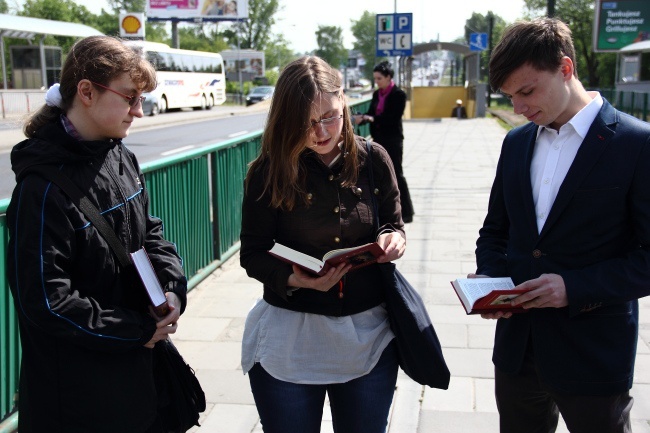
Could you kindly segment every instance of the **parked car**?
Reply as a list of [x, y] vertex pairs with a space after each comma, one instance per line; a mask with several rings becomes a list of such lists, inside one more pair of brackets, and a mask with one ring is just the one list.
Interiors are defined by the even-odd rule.
[[159, 114], [161, 110], [160, 111], [159, 101], [157, 97], [150, 93], [145, 92], [141, 95], [146, 98], [142, 105], [142, 108], [144, 115], [153, 116]]
[[274, 90], [274, 86], [260, 86], [254, 88], [250, 91], [246, 97], [246, 106], [249, 106], [255, 103], [265, 100], [270, 99], [273, 95]]

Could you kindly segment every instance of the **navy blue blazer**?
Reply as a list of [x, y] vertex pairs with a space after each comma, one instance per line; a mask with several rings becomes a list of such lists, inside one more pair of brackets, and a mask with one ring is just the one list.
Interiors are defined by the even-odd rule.
[[557, 391], [574, 394], [603, 395], [623, 392], [632, 387], [638, 332], [638, 298], [650, 295], [650, 125], [618, 111], [605, 100], [603, 106], [590, 128], [560, 189], [542, 231], [538, 235], [530, 175], [530, 168], [538, 127], [531, 123], [512, 130], [504, 140], [485, 220], [477, 241], [477, 273], [494, 277], [509, 276], [518, 284], [546, 273], [559, 274], [564, 279], [569, 303], [568, 307], [534, 309], [497, 322], [493, 358], [495, 366], [507, 373], [516, 373], [520, 369], [528, 341], [531, 336], [536, 363], [543, 380]]

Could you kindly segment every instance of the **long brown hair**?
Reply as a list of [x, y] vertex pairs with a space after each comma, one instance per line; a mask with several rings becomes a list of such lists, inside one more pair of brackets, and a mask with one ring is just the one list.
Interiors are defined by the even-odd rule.
[[301, 155], [309, 150], [304, 146], [310, 134], [312, 106], [318, 97], [325, 94], [336, 94], [343, 102], [342, 155], [344, 159], [344, 167], [341, 174], [341, 182], [343, 186], [354, 185], [358, 176], [358, 153], [349, 111], [342, 90], [342, 82], [340, 74], [322, 59], [314, 56], [308, 56], [295, 60], [284, 68], [276, 85], [263, 135], [260, 155], [251, 163], [246, 181], [247, 187], [252, 173], [264, 167], [264, 186], [262, 194], [269, 193], [272, 207], [291, 211], [299, 201], [308, 204], [306, 189], [306, 170]]
[[[60, 80], [60, 90], [62, 98], [61, 107], [56, 107], [44, 105], [26, 120], [23, 128], [24, 134], [28, 137], [33, 137], [38, 129], [58, 118], [61, 113], [66, 113], [72, 106], [79, 81], [86, 79], [106, 86], [121, 75], [127, 73], [140, 91], [152, 91], [156, 86], [156, 75], [153, 67], [136, 48], [126, 45], [119, 39], [108, 36], [90, 36], [75, 43], [68, 54], [62, 69]], [[97, 88], [98, 92], [104, 92], [103, 88]]]

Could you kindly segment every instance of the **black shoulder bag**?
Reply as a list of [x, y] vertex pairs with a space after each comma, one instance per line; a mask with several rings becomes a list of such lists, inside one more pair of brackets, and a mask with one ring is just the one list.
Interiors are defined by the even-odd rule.
[[[433, 388], [448, 389], [450, 378], [450, 372], [444, 359], [441, 346], [425, 306], [419, 294], [396, 268], [393, 262], [378, 264], [385, 282], [384, 288], [388, 315], [391, 329], [395, 335], [399, 364], [402, 370], [412, 379], [418, 383], [429, 386]], [[379, 229], [379, 209], [375, 192], [372, 158], [372, 145], [366, 140], [368, 172], [370, 188], [375, 219], [375, 229]]]
[[[166, 433], [184, 433], [193, 426], [198, 426], [199, 414], [206, 409], [205, 395], [192, 368], [186, 363], [171, 340], [167, 338], [156, 343], [153, 350], [153, 370], [158, 398], [158, 412]], [[123, 269], [127, 270], [133, 265], [129, 255], [106, 220], [83, 192], [64, 174], [52, 166], [40, 165], [28, 170], [54, 183], [61, 189], [92, 223], [107, 242], [118, 259]]]

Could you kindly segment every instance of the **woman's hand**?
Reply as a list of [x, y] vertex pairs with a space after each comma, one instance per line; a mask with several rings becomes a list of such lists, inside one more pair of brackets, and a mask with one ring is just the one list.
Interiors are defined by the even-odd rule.
[[346, 263], [342, 263], [335, 267], [330, 268], [323, 276], [318, 277], [308, 273], [295, 265], [291, 265], [294, 273], [289, 276], [287, 283], [288, 287], [307, 288], [325, 292], [340, 281], [343, 276], [352, 266]]
[[143, 346], [152, 350], [156, 342], [166, 339], [168, 335], [176, 332], [178, 326], [177, 322], [180, 317], [180, 312], [181, 304], [180, 300], [176, 294], [172, 292], [166, 292], [165, 295], [166, 296], [169, 309], [169, 313], [164, 317], [160, 317], [156, 315], [152, 307], [149, 308], [152, 315], [156, 320], [156, 330], [150, 341]]
[[385, 253], [377, 259], [378, 264], [392, 261], [401, 258], [405, 251], [406, 244], [405, 240], [399, 232], [388, 232], [390, 233], [385, 233], [379, 236], [377, 243], [381, 246]]

